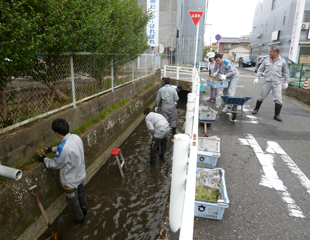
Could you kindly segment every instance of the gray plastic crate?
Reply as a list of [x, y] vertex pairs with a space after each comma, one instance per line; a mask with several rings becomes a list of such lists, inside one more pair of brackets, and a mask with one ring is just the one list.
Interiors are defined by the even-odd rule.
[[210, 147], [205, 150], [197, 150], [197, 165], [205, 164], [204, 165], [204, 167], [210, 168], [214, 168], [216, 166], [218, 158], [220, 157], [220, 138], [217, 138], [217, 140], [210, 139], [201, 137], [202, 138], [198, 138], [198, 143], [204, 139], [207, 143], [209, 142], [210, 143]]

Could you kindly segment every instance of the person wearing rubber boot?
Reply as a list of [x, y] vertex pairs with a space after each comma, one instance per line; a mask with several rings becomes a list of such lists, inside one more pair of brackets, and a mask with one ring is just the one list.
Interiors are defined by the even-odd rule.
[[[216, 67], [216, 71], [214, 75], [215, 76], [219, 77], [220, 79], [228, 81], [229, 83], [228, 87], [223, 89], [223, 95], [225, 96], [229, 96], [233, 97], [235, 93], [236, 87], [239, 80], [239, 72], [232, 62], [228, 60], [224, 59], [223, 59], [221, 54], [216, 54], [214, 58], [217, 64]], [[223, 108], [222, 112], [228, 112], [229, 108], [226, 103], [224, 110]]]
[[157, 157], [157, 153], [160, 145], [160, 159], [163, 159], [165, 154], [167, 142], [167, 137], [169, 136], [170, 130], [168, 121], [166, 120], [164, 116], [158, 113], [152, 112], [151, 108], [146, 108], [144, 111], [145, 118], [146, 124], [151, 134], [152, 141], [150, 149], [150, 164], [152, 165], [156, 163]]
[[161, 101], [162, 103], [162, 108], [161, 106], [162, 115], [166, 118], [167, 122], [170, 119], [172, 130], [173, 137], [176, 133], [176, 103], [179, 99], [177, 92], [175, 88], [171, 87], [171, 82], [170, 78], [166, 78], [165, 81], [165, 85], [161, 88], [159, 90], [156, 97], [156, 103], [155, 112], [157, 112], [158, 107], [160, 103]]
[[[214, 76], [215, 72], [217, 68], [217, 63], [215, 61], [214, 56], [215, 58], [215, 53], [213, 52], [209, 52], [207, 55], [207, 56], [209, 60], [209, 76]], [[213, 103], [217, 102], [216, 101], [218, 90], [217, 88], [212, 88], [214, 87], [210, 86], [210, 98], [206, 101], [208, 102]]]
[[60, 169], [60, 181], [63, 187], [68, 205], [77, 223], [82, 223], [87, 213], [87, 203], [83, 184], [86, 177], [85, 164], [84, 149], [82, 140], [78, 135], [69, 133], [69, 125], [65, 119], [55, 119], [52, 124], [52, 129], [58, 138], [63, 139], [59, 146], [48, 148], [46, 146], [46, 153], [52, 152], [56, 152], [55, 158], [51, 159], [44, 155], [38, 156], [39, 161], [44, 163], [46, 168], [56, 169]]
[[261, 88], [261, 92], [257, 100], [256, 105], [252, 113], [253, 114], [257, 114], [261, 105], [263, 101], [268, 95], [272, 89], [273, 99], [275, 103], [275, 112], [274, 119], [282, 123], [282, 119], [280, 117], [280, 113], [282, 106], [282, 84], [281, 79], [283, 76], [284, 80], [283, 88], [286, 89], [288, 86], [289, 74], [289, 70], [288, 65], [285, 58], [281, 57], [279, 53], [279, 49], [276, 45], [269, 48], [269, 57], [265, 59], [258, 70], [256, 77], [254, 81], [254, 85], [258, 82], [260, 77], [264, 75], [264, 80], [263, 84]]

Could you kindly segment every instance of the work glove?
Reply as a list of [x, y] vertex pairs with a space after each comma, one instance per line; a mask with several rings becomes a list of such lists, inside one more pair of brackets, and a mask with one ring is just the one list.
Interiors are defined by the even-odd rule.
[[158, 111], [158, 107], [155, 107], [154, 110], [156, 113]]
[[288, 87], [288, 83], [284, 83], [283, 86], [284, 89], [287, 89]]
[[226, 80], [226, 75], [222, 74], [220, 74], [219, 78], [222, 80]]
[[39, 155], [37, 156], [39, 161], [39, 162], [43, 162], [44, 164], [44, 159], [47, 157], [44, 155]]
[[45, 153], [47, 154], [53, 152], [52, 149], [52, 148], [45, 147]]
[[253, 83], [255, 84], [253, 85], [257, 84], [259, 80], [257, 79], [259, 78], [255, 78]]
[[151, 133], [150, 135], [151, 141], [153, 139], [153, 135]]
[[177, 105], [177, 102], [175, 102], [175, 105]]

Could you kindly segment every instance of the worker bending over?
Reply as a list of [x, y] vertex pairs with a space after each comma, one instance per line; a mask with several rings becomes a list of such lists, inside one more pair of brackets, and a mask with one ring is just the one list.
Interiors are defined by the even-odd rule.
[[150, 164], [152, 165], [156, 163], [157, 157], [157, 153], [160, 145], [160, 159], [163, 159], [166, 149], [167, 142], [167, 138], [170, 132], [169, 124], [166, 119], [162, 115], [158, 113], [152, 112], [151, 108], [146, 108], [144, 111], [145, 118], [146, 124], [151, 134], [152, 141], [150, 149]]

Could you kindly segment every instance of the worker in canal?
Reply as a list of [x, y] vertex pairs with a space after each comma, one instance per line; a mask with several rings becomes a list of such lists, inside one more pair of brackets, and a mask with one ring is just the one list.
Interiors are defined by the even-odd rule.
[[38, 156], [39, 161], [43, 163], [46, 168], [56, 169], [60, 169], [60, 181], [63, 187], [68, 205], [77, 223], [82, 223], [87, 213], [87, 203], [83, 184], [86, 178], [85, 163], [83, 142], [78, 135], [69, 133], [69, 125], [65, 119], [59, 119], [53, 120], [52, 129], [58, 138], [59, 137], [62, 141], [59, 146], [48, 148], [46, 146], [46, 154], [50, 152], [56, 152], [55, 158], [51, 159], [43, 155]]
[[253, 114], [257, 114], [261, 105], [263, 101], [268, 95], [272, 89], [273, 99], [275, 103], [275, 112], [274, 119], [282, 123], [282, 119], [280, 117], [280, 113], [282, 106], [282, 83], [281, 78], [284, 78], [283, 88], [286, 89], [288, 86], [289, 74], [289, 70], [288, 65], [285, 59], [279, 55], [279, 50], [278, 46], [272, 46], [269, 50], [269, 56], [271, 57], [266, 58], [258, 69], [256, 77], [254, 81], [254, 85], [258, 82], [260, 77], [264, 75], [264, 80], [263, 84], [261, 88], [261, 92], [257, 100], [256, 105], [252, 113]]
[[[223, 89], [223, 95], [226, 96], [234, 96], [237, 84], [239, 80], [239, 72], [232, 62], [223, 58], [221, 54], [216, 54], [214, 58], [217, 64], [216, 69], [214, 76], [218, 77], [222, 80], [225, 80], [229, 82], [228, 87]], [[228, 112], [230, 108], [231, 107], [226, 104], [224, 110], [223, 108], [222, 112]]]
[[175, 105], [179, 99], [177, 92], [172, 86], [171, 88], [171, 82], [170, 78], [166, 78], [165, 81], [165, 85], [161, 88], [159, 90], [156, 97], [156, 101], [155, 112], [157, 112], [158, 107], [160, 103], [161, 102], [162, 102], [162, 106], [161, 108], [162, 114], [166, 119], [168, 122], [170, 118], [172, 131], [172, 135], [176, 135], [176, 109]]
[[160, 159], [163, 159], [165, 154], [167, 142], [167, 138], [170, 132], [169, 124], [168, 122], [163, 115], [154, 112], [153, 113], [151, 108], [146, 108], [144, 111], [145, 118], [146, 124], [151, 134], [152, 141], [150, 149], [150, 164], [152, 165], [156, 163], [158, 150], [160, 145]]

